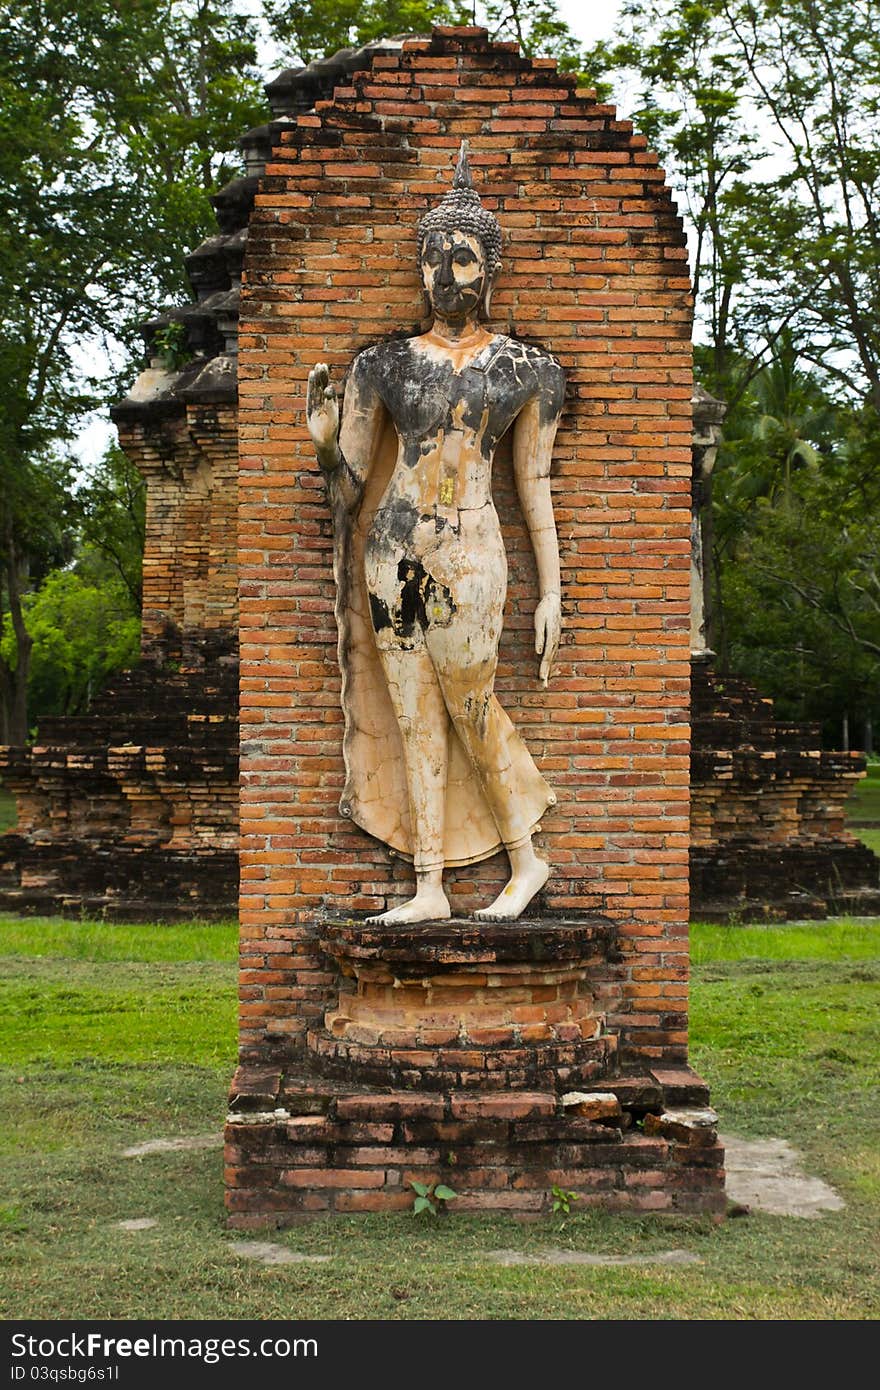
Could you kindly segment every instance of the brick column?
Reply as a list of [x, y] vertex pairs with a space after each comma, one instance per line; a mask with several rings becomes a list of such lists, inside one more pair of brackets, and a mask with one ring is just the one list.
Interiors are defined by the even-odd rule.
[[[269, 163], [251, 224], [240, 340], [242, 719], [242, 913], [248, 986], [241, 1037], [245, 1053], [258, 1055], [270, 1039], [297, 1038], [325, 1004], [327, 976], [310, 944], [310, 922], [321, 909], [378, 909], [401, 896], [410, 871], [338, 814], [342, 767], [330, 517], [302, 414], [306, 375], [315, 361], [328, 361], [339, 383], [357, 350], [392, 331], [418, 332], [423, 311], [415, 259], [416, 220], [448, 185], [459, 141], [469, 138], [475, 181], [505, 230], [504, 268], [493, 302], [493, 328], [542, 343], [557, 354], [569, 374], [568, 402], [555, 453], [553, 488], [563, 561], [565, 629], [557, 674], [546, 694], [537, 686], [530, 638], [536, 579], [506, 455], [497, 459], [495, 493], [510, 558], [509, 600], [497, 689], [560, 798], [544, 822], [544, 847], [555, 869], [543, 902], [549, 911], [605, 911], [621, 924], [623, 961], [609, 985], [624, 1049], [649, 1057], [684, 1056], [687, 897], [689, 496], [691, 405], [690, 304], [683, 231], [655, 157], [612, 108], [573, 88], [549, 61], [522, 59], [511, 45], [490, 45], [479, 32], [439, 31], [429, 41], [412, 41], [291, 124]], [[501, 857], [449, 874], [456, 912], [466, 914], [498, 890], [506, 864]]]
[[[531, 911], [576, 922], [600, 915], [615, 927], [616, 949], [591, 979], [592, 997], [626, 1067], [637, 1070], [685, 1062], [687, 1035], [689, 577], [691, 370], [689, 285], [682, 227], [656, 159], [629, 124], [545, 60], [523, 59], [513, 44], [490, 44], [484, 30], [437, 30], [430, 40], [409, 40], [290, 123], [270, 157], [250, 225], [240, 328], [241, 898], [241, 1048], [244, 1067], [234, 1087], [237, 1104], [324, 1110], [324, 1127], [304, 1125], [317, 1143], [349, 1142], [337, 1121], [372, 1104], [391, 1130], [415, 1109], [365, 1096], [347, 1109], [301, 1075], [314, 1062], [306, 1048], [338, 994], [337, 977], [317, 938], [321, 919], [381, 910], [405, 896], [413, 871], [339, 814], [343, 759], [330, 512], [304, 419], [305, 378], [317, 361], [328, 362], [338, 386], [357, 351], [393, 332], [409, 335], [427, 327], [416, 262], [416, 223], [449, 187], [459, 143], [467, 136], [475, 184], [505, 231], [504, 266], [493, 300], [491, 327], [551, 349], [567, 371], [569, 393], [554, 455], [552, 484], [563, 566], [564, 635], [555, 676], [546, 692], [537, 683], [532, 622], [537, 593], [533, 559], [513, 485], [509, 450], [498, 447], [493, 488], [509, 558], [509, 593], [496, 689], [559, 798], [538, 836], [554, 873]], [[247, 1223], [263, 1212], [326, 1206], [330, 1198], [291, 1196], [315, 1178], [289, 1172], [286, 1141], [257, 1138], [259, 1126], [233, 1126], [230, 1153], [231, 1208]], [[501, 853], [478, 865], [447, 872], [455, 916], [464, 917], [496, 895], [507, 873]], [[675, 1091], [666, 1073], [637, 1092], [647, 1109]], [[395, 1204], [375, 1171], [364, 1186], [385, 1193], [360, 1204]], [[317, 1188], [356, 1188], [352, 1175], [335, 1173]], [[505, 1119], [555, 1111], [552, 1097]], [[458, 1115], [462, 1105], [449, 1097], [433, 1116]], [[516, 1184], [509, 1163], [499, 1184]]]

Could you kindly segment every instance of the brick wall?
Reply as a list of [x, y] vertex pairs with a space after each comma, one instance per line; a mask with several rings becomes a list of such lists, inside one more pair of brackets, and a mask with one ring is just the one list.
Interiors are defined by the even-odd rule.
[[237, 622], [236, 514], [237, 508], [237, 416], [234, 406], [185, 406], [176, 401], [173, 413], [120, 406], [115, 411], [122, 446], [148, 484], [143, 573], [142, 649], [143, 655], [161, 660], [191, 660], [209, 632], [234, 632]]
[[[547, 693], [538, 687], [531, 630], [536, 591], [533, 563], [503, 449], [496, 461], [495, 495], [510, 559], [509, 595], [497, 690], [560, 799], [537, 841], [555, 869], [538, 907], [549, 912], [601, 911], [620, 925], [621, 955], [604, 988], [610, 1026], [621, 1031], [623, 1055], [681, 1058], [686, 1044], [689, 632], [690, 300], [682, 229], [655, 157], [629, 125], [542, 60], [521, 59], [514, 45], [488, 43], [482, 30], [456, 30], [408, 43], [289, 125], [267, 168], [250, 227], [240, 333], [240, 552], [242, 783], [242, 1047], [244, 1057], [290, 1056], [308, 1023], [322, 1013], [332, 981], [314, 943], [314, 919], [323, 911], [379, 910], [404, 896], [413, 871], [338, 814], [343, 775], [330, 515], [303, 417], [305, 378], [316, 361], [328, 361], [339, 385], [356, 351], [393, 331], [413, 333], [425, 326], [415, 258], [416, 221], [449, 186], [459, 142], [468, 137], [475, 183], [505, 230], [504, 267], [493, 301], [492, 327], [551, 348], [568, 372], [568, 400], [554, 455], [553, 489], [563, 566], [564, 635], [555, 676]], [[505, 878], [506, 858], [500, 854], [482, 864], [448, 872], [454, 912], [464, 916], [493, 896]]]
[[880, 908], [880, 859], [846, 827], [845, 802], [866, 767], [862, 753], [822, 751], [818, 724], [791, 724], [775, 717], [772, 702], [736, 676], [716, 673], [707, 661], [694, 664], [692, 687], [692, 727], [690, 849], [692, 913], [696, 920], [747, 920], [822, 917], [837, 913], [873, 914]]

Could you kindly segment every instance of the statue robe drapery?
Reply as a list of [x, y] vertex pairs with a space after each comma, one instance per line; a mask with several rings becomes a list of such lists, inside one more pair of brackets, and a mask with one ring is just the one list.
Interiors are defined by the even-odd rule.
[[[343, 749], [347, 777], [340, 803], [342, 813], [404, 857], [413, 857], [403, 744], [375, 642], [364, 575], [364, 548], [371, 524], [392, 474], [398, 454], [398, 434], [388, 416], [371, 460], [359, 506], [357, 485], [345, 463], [328, 479], [334, 525], [334, 570], [337, 587], [338, 647], [345, 726]], [[503, 843], [476, 774], [454, 728], [450, 727], [443, 862], [451, 866], [474, 863], [495, 853]], [[519, 735], [511, 728], [510, 745], [513, 764], [521, 768], [522, 808], [528, 827], [534, 829], [547, 807], [556, 800]]]

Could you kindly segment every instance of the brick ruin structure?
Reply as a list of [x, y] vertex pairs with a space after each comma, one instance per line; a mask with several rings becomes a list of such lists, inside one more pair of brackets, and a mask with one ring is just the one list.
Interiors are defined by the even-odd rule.
[[711, 614], [711, 590], [702, 560], [711, 551], [711, 478], [726, 408], [699, 387], [695, 388], [692, 443], [691, 734], [690, 890], [692, 918], [724, 921], [817, 918], [843, 911], [865, 914], [880, 913], [880, 860], [845, 827], [845, 803], [856, 781], [864, 775], [865, 759], [861, 753], [822, 751], [819, 725], [781, 721], [774, 716], [773, 703], [745, 681], [717, 671], [708, 638]]
[[845, 826], [845, 801], [866, 766], [863, 754], [822, 750], [819, 725], [778, 721], [771, 702], [743, 680], [717, 673], [709, 662], [695, 663], [692, 682], [691, 829], [690, 859], [692, 918], [727, 922], [821, 918], [835, 913], [880, 914], [880, 864], [876, 855]]
[[[613, 1210], [716, 1211], [724, 1207], [722, 1158], [704, 1085], [687, 1066], [688, 751], [691, 368], [689, 283], [684, 235], [656, 159], [630, 125], [546, 60], [530, 60], [478, 29], [439, 29], [383, 55], [276, 133], [250, 221], [239, 337], [241, 717], [241, 1065], [233, 1083], [226, 1158], [228, 1219], [238, 1228], [291, 1220], [306, 1212], [409, 1208], [415, 1181], [451, 1183], [459, 1210], [549, 1211], [556, 1184]], [[504, 268], [492, 301], [492, 329], [552, 349], [569, 378], [566, 406], [555, 448], [552, 482], [563, 569], [564, 639], [549, 689], [539, 688], [534, 667], [535, 566], [513, 485], [510, 450], [498, 445], [493, 488], [509, 561], [508, 605], [496, 688], [559, 800], [543, 817], [540, 838], [554, 873], [519, 923], [474, 922], [472, 912], [495, 896], [507, 875], [503, 853], [445, 874], [455, 920], [408, 927], [365, 924], [365, 917], [410, 896], [413, 869], [344, 816], [342, 738], [330, 508], [302, 415], [307, 373], [325, 361], [339, 383], [358, 350], [395, 332], [408, 336], [426, 327], [415, 250], [416, 221], [446, 188], [463, 137], [481, 194], [505, 230]]]
[[143, 331], [149, 348], [157, 331], [174, 319], [185, 324], [192, 357], [183, 370], [170, 370], [155, 356], [128, 396], [112, 411], [122, 447], [146, 480], [147, 509], [143, 574], [142, 659], [137, 669], [116, 677], [84, 716], [43, 718], [34, 747], [0, 747], [0, 776], [17, 801], [17, 829], [0, 837], [0, 899], [7, 910], [80, 913], [138, 920], [233, 915], [238, 881], [237, 561], [236, 548], [237, 425], [235, 362], [238, 290], [248, 199], [237, 185], [216, 199], [222, 233], [193, 254], [187, 265], [198, 302], [147, 323]]
[[[0, 900], [7, 911], [84, 913], [115, 917], [234, 916], [238, 892], [237, 550], [238, 300], [249, 218], [265, 163], [284, 129], [331, 97], [340, 80], [400, 51], [400, 41], [389, 41], [283, 73], [266, 87], [273, 118], [241, 140], [247, 171], [214, 199], [219, 230], [187, 259], [195, 302], [167, 310], [142, 327], [151, 363], [113, 413], [123, 446], [145, 477], [148, 504], [144, 567], [143, 660], [138, 669], [114, 679], [85, 716], [44, 719], [33, 748], [0, 748], [0, 773], [19, 807], [17, 829], [0, 837]], [[859, 754], [821, 753], [818, 729], [776, 722], [770, 703], [742, 682], [717, 676], [705, 646], [703, 583], [694, 584], [691, 898], [694, 915], [718, 918], [817, 916], [839, 909], [880, 911], [880, 863], [843, 826], [843, 802], [863, 766]], [[708, 480], [723, 414], [697, 387], [694, 404], [694, 517], [706, 516]], [[181, 323], [191, 358], [181, 369], [169, 369], [152, 348], [157, 331]], [[692, 534], [699, 554], [700, 524]]]

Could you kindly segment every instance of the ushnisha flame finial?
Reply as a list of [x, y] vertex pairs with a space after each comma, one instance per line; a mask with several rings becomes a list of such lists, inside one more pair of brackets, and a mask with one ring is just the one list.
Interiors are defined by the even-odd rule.
[[468, 157], [469, 152], [467, 139], [463, 139], [461, 144], [453, 180], [453, 189], [464, 189], [473, 190], [474, 187]]
[[477, 237], [483, 247], [489, 279], [494, 279], [501, 265], [500, 257], [502, 236], [500, 226], [494, 215], [483, 207], [479, 194], [474, 187], [468, 157], [468, 142], [462, 140], [451, 189], [422, 219], [418, 228], [418, 253], [420, 258], [427, 235], [433, 231], [447, 232], [458, 230]]

